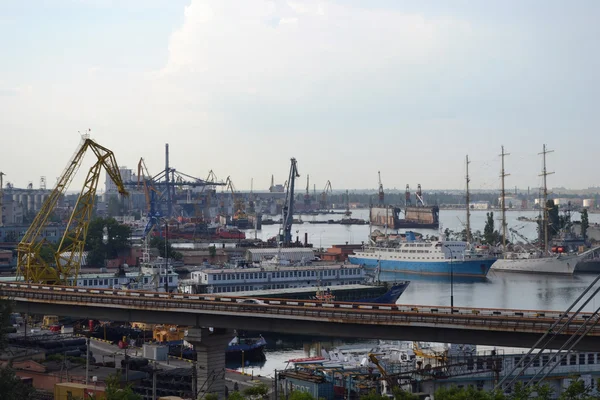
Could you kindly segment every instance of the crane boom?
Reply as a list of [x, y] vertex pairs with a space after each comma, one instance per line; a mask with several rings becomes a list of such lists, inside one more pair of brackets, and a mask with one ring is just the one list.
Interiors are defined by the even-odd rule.
[[[121, 195], [127, 195], [114, 155], [112, 151], [94, 142], [88, 135], [84, 135], [80, 145], [60, 177], [55, 187], [41, 207], [17, 248], [18, 252], [17, 261], [17, 274], [22, 275], [27, 282], [58, 284], [65, 284], [70, 276], [77, 276], [81, 263], [89, 223], [92, 215], [98, 181], [102, 167], [104, 167]], [[55, 265], [52, 265], [42, 258], [40, 252], [44, 244], [44, 240], [39, 240], [41, 233], [45, 226], [60, 197], [64, 194], [79, 168], [84, 156], [88, 149], [92, 151], [97, 159], [96, 163], [90, 168], [77, 201], [57, 250], [54, 254]]]
[[381, 179], [381, 176], [380, 171], [378, 171], [379, 185], [378, 193], [379, 205], [383, 205], [384, 203], [384, 199], [385, 195]]
[[280, 233], [281, 239], [284, 245], [289, 245], [291, 242], [291, 230], [293, 222], [294, 202], [294, 196], [295, 178], [300, 177], [297, 168], [297, 162], [295, 158], [291, 158], [291, 163], [288, 182], [288, 186], [286, 196], [286, 202], [282, 211], [282, 229], [283, 233]]

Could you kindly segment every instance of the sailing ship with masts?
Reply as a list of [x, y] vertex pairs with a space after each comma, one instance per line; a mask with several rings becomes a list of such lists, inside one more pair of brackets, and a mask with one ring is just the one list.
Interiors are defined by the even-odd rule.
[[543, 179], [543, 194], [541, 234], [541, 247], [530, 251], [508, 251], [506, 244], [506, 209], [504, 199], [505, 194], [504, 189], [504, 179], [507, 175], [504, 170], [504, 157], [509, 154], [504, 152], [504, 147], [502, 147], [502, 171], [501, 175], [502, 181], [502, 220], [503, 238], [502, 255], [492, 266], [492, 270], [497, 271], [504, 271], [534, 273], [557, 274], [574, 274], [576, 265], [588, 253], [577, 254], [555, 253], [549, 251], [549, 234], [548, 209], [547, 205], [548, 195], [546, 179], [551, 173], [547, 172], [546, 165], [546, 155], [552, 151], [547, 150], [545, 143], [541, 153], [543, 160], [543, 166], [541, 175]]

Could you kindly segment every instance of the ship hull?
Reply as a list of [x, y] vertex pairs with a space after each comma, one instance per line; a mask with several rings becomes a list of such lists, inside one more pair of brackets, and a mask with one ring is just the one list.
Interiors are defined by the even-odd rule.
[[392, 286], [389, 291], [388, 291], [381, 296], [374, 298], [359, 299], [355, 302], [363, 303], [386, 304], [395, 304], [399, 298], [404, 292], [410, 283], [409, 280], [405, 282], [397, 283]]
[[439, 223], [426, 223], [416, 222], [404, 220], [400, 220], [395, 222], [394, 229], [428, 229], [435, 230], [439, 228]]
[[368, 269], [376, 269], [379, 267], [381, 272], [396, 272], [408, 274], [439, 276], [473, 277], [482, 278], [486, 277], [492, 264], [497, 260], [488, 258], [465, 260], [455, 260], [424, 262], [413, 261], [391, 260], [353, 256], [351, 255], [348, 260], [353, 264], [358, 265], [363, 265]]
[[571, 257], [553, 257], [549, 258], [499, 259], [491, 266], [494, 271], [504, 271], [528, 273], [559, 274], [573, 274], [578, 261], [577, 258]]

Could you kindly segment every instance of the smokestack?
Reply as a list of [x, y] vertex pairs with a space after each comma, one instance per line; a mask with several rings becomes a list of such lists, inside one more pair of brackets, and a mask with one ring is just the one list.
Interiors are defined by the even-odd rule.
[[308, 234], [309, 233], [305, 232], [304, 243], [305, 247], [308, 247]]

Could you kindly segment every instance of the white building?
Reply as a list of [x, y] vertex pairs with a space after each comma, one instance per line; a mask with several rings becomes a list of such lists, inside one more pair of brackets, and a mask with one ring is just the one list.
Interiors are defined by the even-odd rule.
[[478, 210], [488, 210], [490, 207], [490, 203], [487, 201], [479, 201], [475, 202], [472, 202], [470, 206], [471, 206], [471, 209]]
[[[119, 171], [123, 182], [125, 183], [132, 182], [137, 182], [137, 175], [134, 174], [133, 170], [126, 168], [128, 167], [122, 166], [124, 167], [119, 167]], [[116, 186], [107, 171], [106, 175], [105, 188], [105, 193], [117, 193], [118, 191]]]

